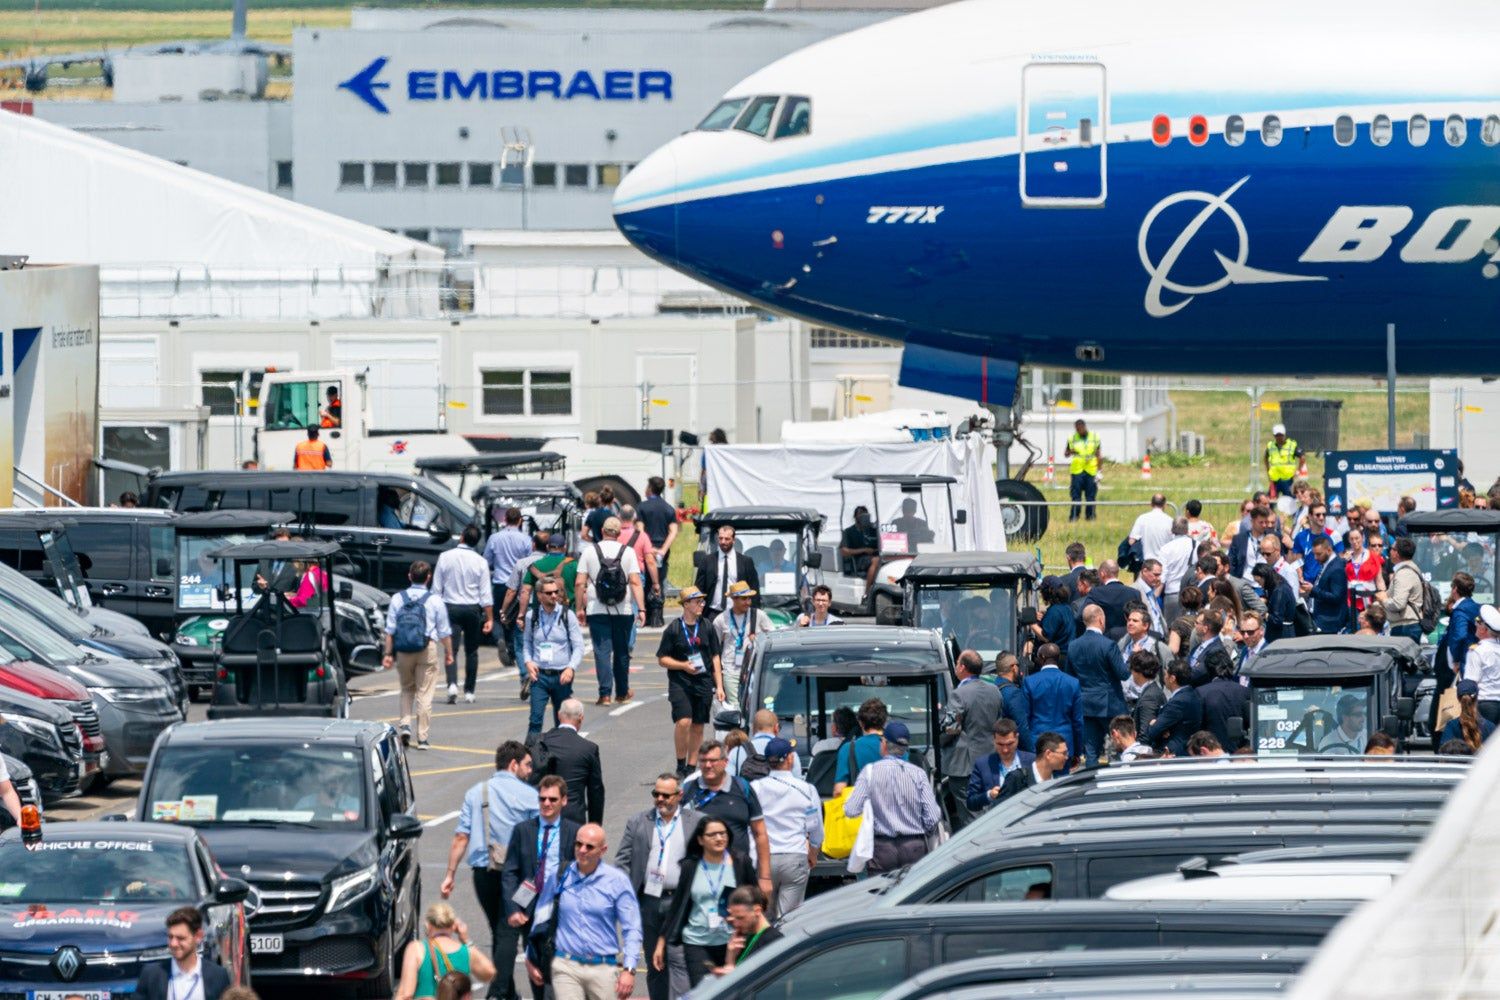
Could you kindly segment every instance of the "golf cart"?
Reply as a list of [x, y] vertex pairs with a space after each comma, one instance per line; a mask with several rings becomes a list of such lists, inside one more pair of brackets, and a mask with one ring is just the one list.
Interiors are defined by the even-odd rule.
[[1403, 677], [1418, 673], [1423, 659], [1419, 645], [1411, 639], [1385, 636], [1317, 635], [1279, 640], [1268, 646], [1240, 671], [1250, 690], [1250, 728], [1254, 752], [1260, 756], [1361, 755], [1375, 723], [1406, 750], [1416, 709], [1412, 697], [1403, 695]]
[[821, 582], [822, 554], [817, 551], [817, 537], [823, 525], [823, 516], [815, 510], [803, 508], [753, 507], [727, 507], [700, 514], [695, 519], [699, 537], [699, 549], [693, 556], [695, 569], [715, 557], [718, 529], [728, 526], [735, 530], [735, 549], [748, 556], [756, 568], [759, 578], [760, 605], [777, 628], [788, 626], [807, 609], [811, 587]]
[[1498, 592], [1496, 574], [1497, 552], [1500, 548], [1500, 510], [1482, 509], [1447, 509], [1409, 514], [1402, 522], [1416, 546], [1414, 562], [1446, 602], [1454, 573], [1461, 571], [1470, 573], [1476, 582], [1474, 599], [1481, 604], [1494, 603]]
[[[329, 593], [333, 560], [340, 551], [338, 543], [319, 541], [261, 541], [233, 544], [207, 554], [222, 565], [218, 575], [226, 581], [217, 594], [227, 620], [215, 653], [215, 681], [208, 719], [266, 715], [308, 715], [347, 718], [350, 700], [333, 627], [333, 594]], [[297, 584], [290, 590], [279, 589], [277, 567], [293, 565]], [[348, 581], [337, 585], [344, 600], [353, 594]]]
[[902, 577], [902, 602], [899, 608], [886, 609], [880, 624], [937, 629], [959, 649], [973, 648], [989, 663], [999, 651], [1020, 651], [1025, 644], [1020, 621], [1022, 608], [1036, 609], [1041, 566], [1035, 554], [1002, 552], [958, 552], [919, 555], [908, 562]]
[[537, 451], [512, 451], [416, 459], [413, 464], [418, 475], [439, 480], [460, 496], [464, 495], [471, 476], [480, 484], [493, 480], [507, 480], [531, 477], [542, 479], [553, 473], [565, 473], [566, 459], [560, 453]]
[[440, 458], [419, 459], [414, 463], [419, 474], [439, 479], [461, 496], [465, 495], [470, 475], [480, 477], [469, 497], [482, 514], [481, 525], [487, 534], [503, 526], [506, 509], [515, 505], [523, 511], [523, 528], [527, 533], [565, 531], [569, 540], [569, 551], [576, 551], [582, 523], [582, 493], [576, 485], [561, 478], [546, 478], [551, 474], [565, 474], [566, 458], [555, 452], [527, 451]]
[[[882, 608], [899, 607], [902, 601], [901, 579], [912, 557], [925, 553], [951, 553], [958, 549], [958, 525], [967, 524], [967, 511], [954, 508], [953, 489], [959, 480], [947, 475], [869, 474], [836, 474], [840, 489], [840, 513], [834, 545], [822, 544], [823, 562], [837, 568], [837, 572], [828, 574], [824, 581], [833, 592], [832, 603], [840, 612], [879, 615]], [[855, 508], [866, 507], [880, 562], [872, 588], [856, 560], [843, 558], [840, 551], [844, 531], [855, 525]]]

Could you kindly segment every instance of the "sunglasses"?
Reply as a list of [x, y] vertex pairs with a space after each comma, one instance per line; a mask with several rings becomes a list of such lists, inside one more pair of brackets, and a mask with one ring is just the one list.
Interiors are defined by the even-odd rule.
[[559, 591], [555, 590], [545, 590], [539, 592], [541, 596], [559, 596]]
[[680, 793], [676, 791], [672, 792], [662, 792], [653, 790], [650, 794], [653, 799], [662, 800], [670, 799], [675, 797]]
[[578, 841], [576, 844], [576, 850], [583, 852], [591, 852], [603, 850], [603, 845], [596, 845]]
[[560, 802], [564, 800], [559, 796], [539, 796], [539, 802]]

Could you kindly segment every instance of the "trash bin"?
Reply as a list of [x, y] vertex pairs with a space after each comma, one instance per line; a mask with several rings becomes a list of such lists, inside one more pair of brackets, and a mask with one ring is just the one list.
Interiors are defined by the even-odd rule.
[[1283, 400], [1280, 404], [1281, 423], [1286, 426], [1288, 437], [1296, 440], [1305, 453], [1323, 453], [1339, 449], [1339, 423], [1342, 401], [1318, 399], [1298, 399], [1294, 400]]

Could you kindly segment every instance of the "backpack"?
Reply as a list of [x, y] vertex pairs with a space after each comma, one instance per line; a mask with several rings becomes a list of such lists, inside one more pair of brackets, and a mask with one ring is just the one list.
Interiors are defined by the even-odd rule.
[[623, 554], [627, 551], [622, 544], [614, 559], [604, 557], [599, 542], [594, 542], [593, 546], [600, 565], [600, 569], [594, 581], [595, 597], [600, 604], [613, 605], [622, 603], [626, 598], [628, 592], [626, 575], [622, 567]]
[[1431, 633], [1436, 627], [1443, 608], [1441, 598], [1433, 585], [1420, 570], [1416, 570], [1421, 586], [1421, 592], [1417, 609], [1420, 627], [1424, 635]]
[[759, 751], [751, 749], [747, 753], [739, 768], [739, 777], [747, 781], [755, 781], [769, 776], [772, 770], [769, 758]]
[[411, 653], [424, 651], [428, 643], [424, 605], [431, 594], [430, 590], [414, 601], [407, 594], [395, 616], [395, 629], [393, 637], [393, 646], [396, 652]]

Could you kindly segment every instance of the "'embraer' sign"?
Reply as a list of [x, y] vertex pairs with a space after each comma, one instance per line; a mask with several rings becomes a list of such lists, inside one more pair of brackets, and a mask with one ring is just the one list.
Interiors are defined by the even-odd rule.
[[[487, 70], [469, 71], [420, 69], [405, 73], [405, 93], [408, 101], [509, 100], [551, 98], [555, 100], [583, 99], [625, 101], [645, 100], [656, 94], [666, 101], [672, 100], [672, 74], [663, 70], [605, 70], [596, 74], [586, 70], [568, 72], [553, 70]], [[339, 84], [339, 88], [348, 90], [381, 114], [390, 113], [385, 99], [393, 84], [378, 80], [389, 59], [383, 56], [377, 58], [357, 74]]]

